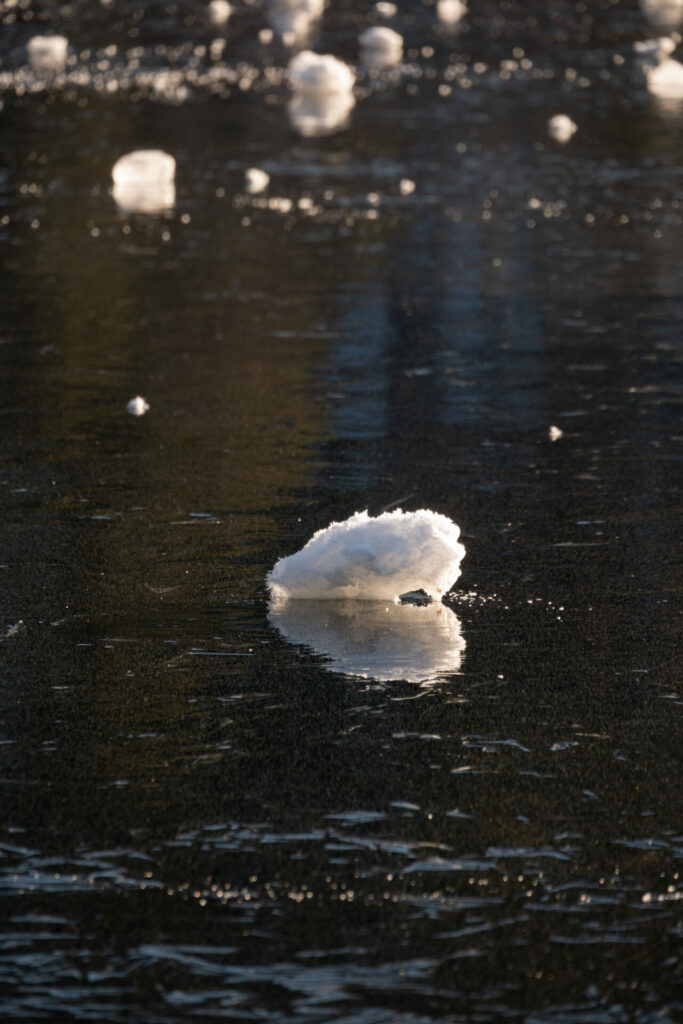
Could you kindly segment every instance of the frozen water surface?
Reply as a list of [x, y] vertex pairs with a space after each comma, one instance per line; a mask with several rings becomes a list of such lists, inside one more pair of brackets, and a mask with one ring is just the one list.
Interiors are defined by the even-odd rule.
[[[681, 776], [680, 585], [682, 241], [680, 98], [653, 94], [632, 44], [669, 36], [676, 46], [662, 60], [682, 61], [677, 24], [635, 1], [472, 0], [457, 23], [441, 20], [442, 4], [397, 3], [393, 15], [353, 0], [308, 6], [305, 36], [281, 37], [271, 4], [233, 2], [227, 27], [212, 26], [205, 3], [130, 0], [69, 4], [0, 4], [0, 431], [0, 686], [2, 690], [0, 1017], [11, 1022], [347, 1021], [356, 1024], [467, 1022], [671, 1024], [681, 1018]], [[278, 560], [301, 549], [316, 532], [365, 508], [373, 515], [432, 508], [459, 524], [467, 554], [452, 598], [423, 608], [368, 601], [366, 611], [306, 600], [271, 609], [265, 579]], [[111, 194], [115, 161], [143, 149], [175, 158], [174, 201], [151, 213], [117, 206]], [[296, 123], [286, 65], [302, 48], [340, 60], [357, 79], [343, 94], [298, 97], [310, 120]], [[402, 63], [375, 69], [360, 62], [358, 35], [382, 23], [403, 36]], [[36, 35], [68, 38], [64, 65], [42, 73], [29, 64], [27, 45]], [[546, 124], [559, 111], [580, 126], [568, 146], [549, 139]], [[245, 169], [264, 168], [272, 179], [265, 192], [246, 189]], [[138, 391], [153, 407], [143, 418], [124, 411]]]

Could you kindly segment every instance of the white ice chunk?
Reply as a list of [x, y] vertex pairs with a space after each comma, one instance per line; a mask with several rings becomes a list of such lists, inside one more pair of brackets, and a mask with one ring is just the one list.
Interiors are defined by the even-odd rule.
[[65, 66], [68, 46], [68, 40], [62, 35], [50, 35], [42, 36], [38, 35], [33, 37], [28, 41], [27, 48], [29, 63], [33, 72], [44, 72], [60, 70]]
[[210, 0], [207, 10], [208, 17], [211, 23], [215, 26], [224, 25], [228, 20], [232, 12], [232, 8], [228, 0]]
[[387, 0], [380, 0], [375, 5], [376, 12], [382, 17], [387, 18], [391, 18], [395, 16], [397, 12], [397, 8], [396, 4]]
[[561, 143], [567, 143], [578, 129], [577, 125], [568, 115], [562, 114], [557, 114], [550, 118], [547, 125], [549, 134], [552, 138]]
[[113, 196], [120, 209], [130, 212], [157, 213], [173, 207], [175, 200], [175, 159], [165, 152], [158, 150], [138, 150], [122, 156], [115, 164], [112, 170], [113, 186]]
[[126, 408], [128, 413], [137, 417], [144, 415], [148, 411], [150, 407], [146, 400], [142, 396], [137, 395], [128, 402]]
[[453, 25], [457, 23], [467, 12], [467, 6], [464, 0], [438, 0], [437, 7], [437, 16], [444, 24]]
[[656, 68], [669, 57], [676, 47], [676, 42], [670, 37], [665, 36], [641, 41], [636, 41], [633, 45], [636, 56], [643, 69], [646, 71]]
[[444, 595], [458, 579], [465, 549], [458, 541], [460, 528], [444, 515], [424, 509], [414, 512], [391, 511], [374, 518], [361, 511], [342, 522], [336, 522], [317, 532], [300, 551], [277, 562], [267, 579], [273, 599], [351, 599], [392, 601], [405, 592], [422, 589], [434, 597]]
[[683, 64], [673, 59], [666, 59], [647, 74], [647, 87], [652, 94], [662, 99], [677, 100], [683, 99]]
[[371, 67], [384, 67], [399, 63], [403, 55], [403, 39], [400, 34], [385, 26], [374, 26], [363, 31], [359, 37], [359, 41], [361, 48], [361, 56], [364, 64]]
[[270, 182], [270, 178], [267, 172], [259, 168], [252, 167], [245, 170], [245, 186], [248, 193], [255, 194], [264, 191]]
[[330, 55], [320, 55], [306, 49], [291, 59], [287, 69], [288, 78], [295, 94], [288, 107], [288, 113], [293, 126], [304, 136], [314, 136], [328, 134], [343, 125], [355, 103], [353, 91], [356, 76], [345, 63]]
[[296, 601], [272, 604], [268, 619], [290, 643], [304, 645], [331, 659], [330, 668], [345, 674], [384, 681], [405, 680], [415, 683], [428, 683], [438, 675], [460, 671], [465, 645], [458, 618], [452, 610], [439, 601], [424, 607], [405, 606], [391, 603], [344, 600], [320, 603]]
[[548, 433], [549, 439], [553, 442], [558, 440], [563, 437], [563, 431], [558, 427], [552, 424], [549, 428]]
[[308, 35], [315, 20], [322, 15], [327, 0], [271, 0], [270, 17], [271, 23], [274, 29], [288, 45], [293, 45]]
[[683, 19], [683, 0], [640, 0], [640, 5], [646, 17], [656, 28], [669, 29], [675, 28]]
[[301, 95], [347, 94], [352, 91], [355, 81], [354, 73], [344, 62], [331, 55], [321, 55], [305, 49], [290, 60], [287, 70], [287, 75], [293, 90]]

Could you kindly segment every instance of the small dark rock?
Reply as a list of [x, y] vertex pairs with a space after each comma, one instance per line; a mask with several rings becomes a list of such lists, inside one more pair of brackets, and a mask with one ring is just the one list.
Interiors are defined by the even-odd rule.
[[432, 598], [424, 589], [419, 589], [414, 591], [410, 591], [399, 595], [399, 602], [402, 604], [409, 604], [419, 606], [426, 606], [432, 602]]

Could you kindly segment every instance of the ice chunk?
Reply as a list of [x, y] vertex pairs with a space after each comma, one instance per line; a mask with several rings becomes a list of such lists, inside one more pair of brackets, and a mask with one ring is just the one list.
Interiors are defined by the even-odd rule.
[[130, 212], [157, 213], [172, 207], [175, 202], [175, 158], [160, 150], [138, 150], [122, 156], [115, 164], [111, 172], [114, 184], [112, 195], [120, 209]]
[[370, 67], [382, 67], [394, 65], [401, 61], [403, 53], [403, 39], [400, 34], [385, 26], [375, 26], [365, 30], [359, 37], [359, 41], [361, 48], [361, 56], [363, 63]]
[[248, 168], [245, 172], [245, 186], [248, 193], [255, 194], [265, 190], [269, 184], [270, 178], [267, 172], [259, 168]]
[[137, 417], [144, 415], [148, 411], [150, 407], [146, 400], [142, 396], [137, 395], [128, 402], [126, 408], [128, 413]]
[[551, 441], [556, 441], [563, 437], [563, 431], [558, 427], [554, 425], [550, 425], [548, 432], [548, 436]]
[[676, 100], [683, 99], [683, 65], [669, 56], [676, 48], [676, 43], [673, 38], [665, 36], [657, 38], [634, 43], [634, 51], [644, 74], [648, 91], [659, 98]]
[[640, 0], [640, 5], [646, 17], [656, 28], [669, 29], [675, 28], [683, 19], [683, 0]]
[[391, 18], [395, 16], [397, 12], [397, 8], [396, 4], [387, 0], [379, 0], [375, 5], [375, 11], [382, 17], [387, 18]]
[[568, 142], [577, 130], [578, 127], [568, 115], [562, 114], [557, 114], [550, 118], [548, 122], [548, 132], [551, 137], [560, 143], [564, 143]]
[[27, 48], [29, 63], [33, 71], [38, 73], [56, 71], [60, 70], [65, 66], [68, 46], [68, 40], [62, 35], [50, 35], [42, 36], [38, 35], [33, 37], [28, 41]]
[[330, 55], [320, 55], [306, 49], [290, 60], [287, 70], [288, 79], [295, 94], [288, 107], [289, 117], [295, 128], [304, 136], [312, 136], [328, 134], [343, 125], [355, 103], [353, 91], [356, 76], [345, 63]]
[[288, 79], [294, 91], [301, 95], [350, 94], [355, 82], [354, 73], [344, 62], [329, 54], [320, 55], [308, 50], [303, 50], [290, 60], [287, 70]]
[[210, 0], [207, 10], [208, 17], [211, 23], [215, 26], [225, 25], [229, 18], [232, 11], [230, 3], [226, 0]]
[[440, 21], [448, 25], [454, 25], [467, 13], [467, 6], [464, 0], [438, 0], [437, 7], [437, 15]]
[[274, 29], [283, 39], [288, 44], [293, 44], [307, 36], [311, 29], [313, 23], [322, 13], [325, 7], [326, 0], [271, 0], [270, 19]]
[[459, 671], [465, 650], [465, 642], [458, 617], [449, 607], [439, 602], [417, 607], [392, 603], [344, 600], [323, 602], [293, 601], [271, 604], [269, 620], [290, 643], [308, 646], [315, 653], [328, 656], [331, 660], [330, 668], [345, 674], [384, 681], [401, 680], [424, 684], [434, 680], [435, 676]]
[[267, 580], [273, 599], [351, 599], [394, 601], [405, 592], [421, 589], [434, 597], [444, 595], [458, 579], [465, 549], [458, 541], [460, 528], [444, 515], [424, 509], [414, 512], [391, 511], [374, 518], [366, 512], [357, 512], [346, 521], [336, 522], [317, 532], [298, 553], [278, 560]]

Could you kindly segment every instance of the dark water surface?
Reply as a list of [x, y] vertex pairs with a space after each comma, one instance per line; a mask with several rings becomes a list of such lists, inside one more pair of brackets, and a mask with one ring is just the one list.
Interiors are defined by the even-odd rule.
[[[324, 1022], [524, 1021], [528, 1024], [671, 1023], [683, 1019], [680, 613], [681, 327], [683, 320], [683, 110], [647, 94], [631, 55], [632, 42], [654, 34], [634, 1], [501, 3], [474, 0], [458, 33], [439, 27], [433, 6], [400, 2], [392, 25], [406, 36], [405, 67], [373, 77], [361, 71], [350, 123], [326, 137], [302, 137], [288, 119], [284, 46], [258, 42], [268, 14], [261, 4], [236, 4], [221, 61], [195, 49], [212, 42], [199, 4], [0, 3], [0, 433], [0, 693], [2, 705], [0, 1007], [3, 1021]], [[386, 681], [382, 659], [413, 640], [407, 627], [375, 639], [373, 619], [338, 614], [332, 641], [318, 612], [280, 625], [269, 614], [264, 579], [272, 565], [334, 519], [395, 505], [433, 508], [460, 523], [467, 554], [447, 621], [454, 642], [417, 638], [426, 682]], [[109, 191], [114, 160], [144, 145], [163, 148], [177, 158], [176, 207], [158, 216], [119, 213]], [[370, 4], [333, 0], [308, 43], [355, 63], [358, 31], [377, 20]], [[46, 83], [26, 72], [25, 42], [47, 29], [69, 36], [73, 63]], [[580, 126], [566, 148], [547, 138], [546, 120], [563, 110]], [[266, 199], [245, 195], [243, 170], [256, 165], [272, 175]], [[376, 657], [369, 678], [344, 675], [362, 643]], [[177, 78], [156, 96], [147, 73], [171, 65]], [[152, 406], [139, 420], [126, 413], [126, 401], [140, 392]]]

